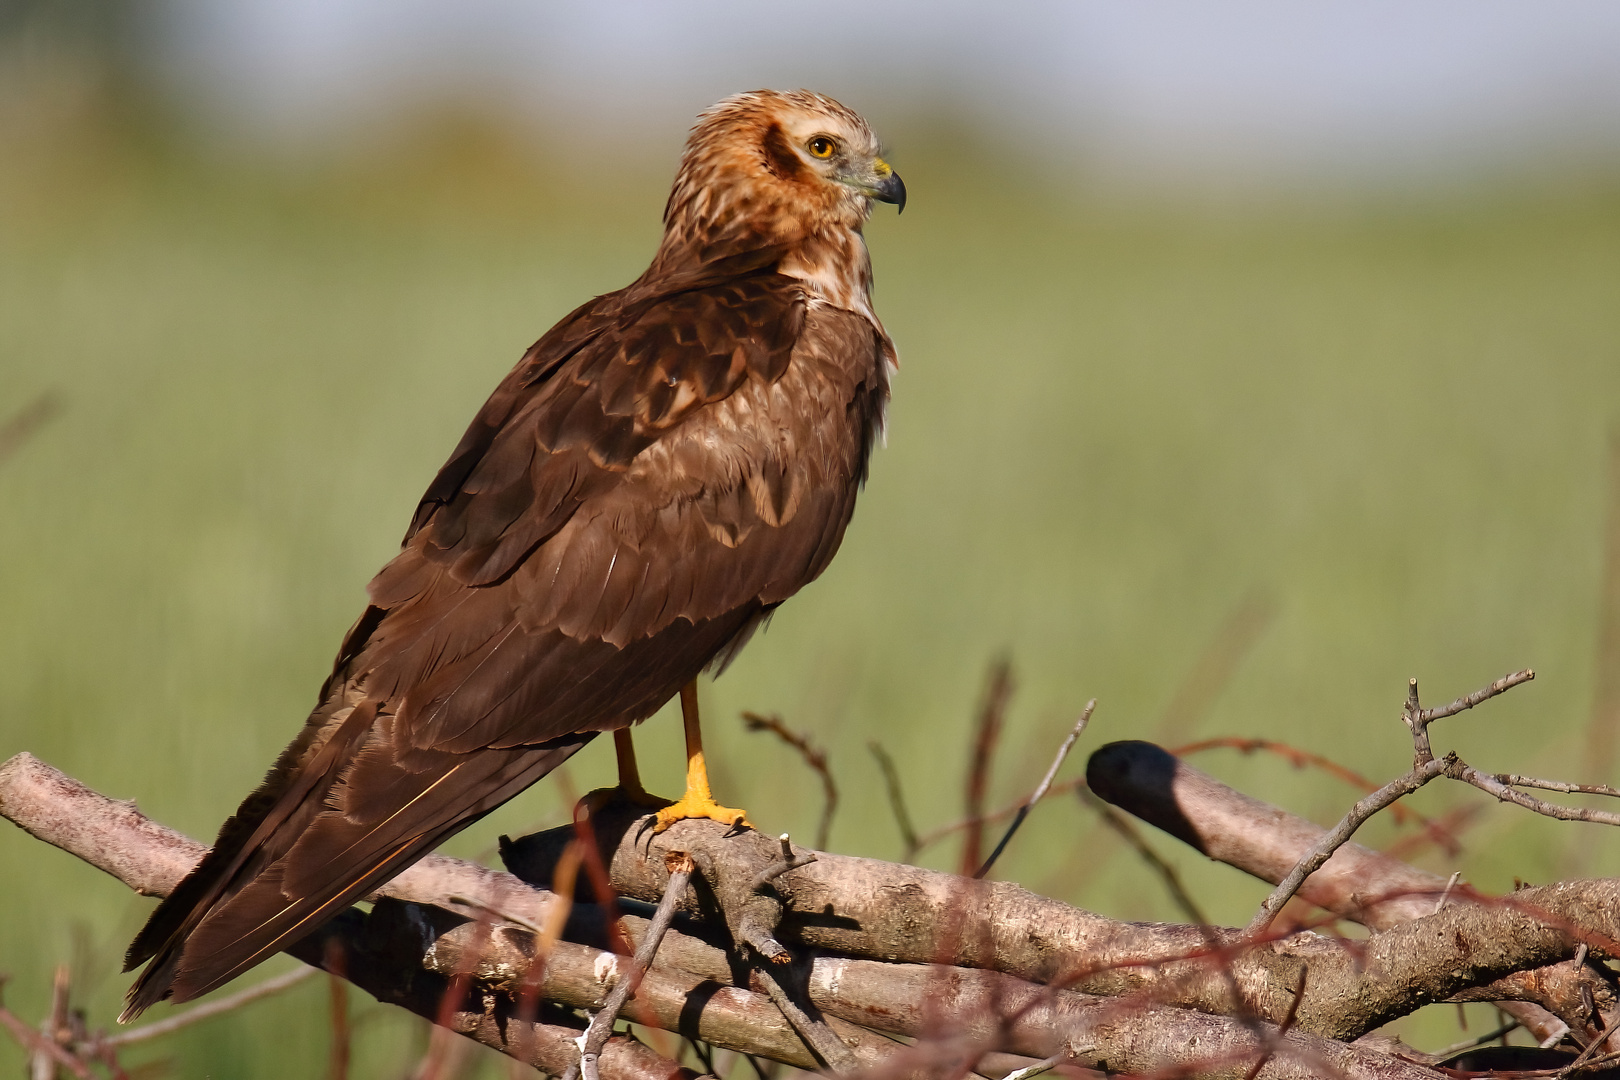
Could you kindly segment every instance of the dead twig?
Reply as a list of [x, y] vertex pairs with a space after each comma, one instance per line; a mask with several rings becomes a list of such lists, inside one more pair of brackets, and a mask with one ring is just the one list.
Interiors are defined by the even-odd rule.
[[752, 712], [743, 712], [742, 717], [749, 732], [769, 731], [786, 744], [796, 750], [805, 762], [820, 778], [824, 796], [823, 811], [818, 825], [814, 847], [825, 850], [829, 844], [830, 830], [839, 802], [839, 792], [830, 768], [826, 752], [813, 744], [807, 734], [790, 730], [777, 715], [766, 716]]
[[61, 1046], [53, 1039], [42, 1035], [0, 1003], [0, 1024], [30, 1056], [40, 1056], [71, 1072], [78, 1080], [93, 1080], [93, 1075], [88, 1066], [69, 1050]]
[[1414, 767], [1433, 759], [1427, 727], [1436, 720], [1459, 714], [1534, 678], [1534, 670], [1526, 669], [1503, 677], [1483, 688], [1436, 709], [1424, 709], [1420, 707], [1417, 678], [1410, 679], [1408, 699], [1401, 718], [1412, 734], [1414, 746]]
[[1620, 815], [1596, 811], [1553, 806], [1521, 793], [1466, 765], [1454, 753], [1438, 760], [1433, 755], [1428, 729], [1434, 721], [1461, 713], [1534, 678], [1534, 671], [1527, 669], [1503, 677], [1481, 689], [1436, 709], [1422, 709], [1416, 678], [1409, 680], [1407, 701], [1401, 716], [1412, 737], [1414, 758], [1413, 770], [1356, 803], [1336, 827], [1325, 834], [1268, 896], [1245, 932], [1255, 936], [1265, 931], [1285, 903], [1297, 892], [1306, 877], [1321, 867], [1371, 816], [1441, 775], [1467, 782], [1500, 798], [1556, 818], [1620, 824]]
[[1541, 790], [1547, 790], [1570, 794], [1586, 794], [1620, 798], [1620, 790], [1606, 785], [1582, 784], [1528, 777], [1516, 774], [1500, 773], [1494, 775], [1494, 780], [1511, 787], [1524, 787]]
[[1073, 746], [1088, 725], [1097, 703], [1095, 697], [1087, 703], [1078, 720], [1060, 746], [1051, 765], [1036, 788], [1018, 809], [1013, 820], [990, 855], [973, 876], [980, 879], [987, 875], [1001, 855], [1034, 806], [1044, 797]]
[[194, 1007], [182, 1013], [104, 1038], [102, 1043], [113, 1048], [119, 1048], [167, 1035], [204, 1020], [233, 1011], [260, 999], [279, 993], [303, 982], [319, 973], [321, 969], [311, 966], [302, 965], [283, 974], [263, 981], [229, 996]]
[[1293, 1001], [1282, 1022], [1266, 1041], [1265, 1050], [1245, 1075], [1244, 1080], [1256, 1080], [1262, 1070], [1275, 1055], [1277, 1050], [1297, 1019], [1299, 1004], [1303, 999], [1308, 970], [1302, 967], [1295, 987]]
[[[1168, 752], [1183, 758], [1213, 749], [1233, 749], [1247, 756], [1260, 751], [1284, 757], [1295, 769], [1316, 768], [1368, 794], [1376, 791], [1380, 785], [1330, 758], [1279, 741], [1255, 738], [1220, 737], [1172, 748]], [[1390, 808], [1391, 817], [1399, 825], [1414, 823], [1423, 828], [1430, 838], [1449, 854], [1454, 855], [1460, 851], [1460, 845], [1455, 837], [1442, 826], [1398, 802]]]
[[14, 414], [0, 426], [0, 464], [2, 464], [24, 445], [42, 426], [60, 411], [60, 403], [55, 393], [48, 391]]
[[1004, 723], [1006, 707], [1013, 689], [1010, 660], [1003, 658], [992, 665], [986, 693], [978, 715], [966, 783], [965, 806], [968, 823], [961, 856], [962, 875], [971, 875], [982, 863], [984, 808], [994, 756]]
[[1265, 899], [1256, 915], [1244, 931], [1248, 935], [1257, 936], [1265, 932], [1287, 901], [1294, 896], [1307, 877], [1327, 862], [1338, 848], [1348, 841], [1362, 824], [1398, 799], [1410, 794], [1444, 773], [1450, 759], [1435, 760], [1431, 758], [1372, 794], [1358, 801], [1337, 825], [1323, 836], [1299, 861], [1289, 873]]
[[652, 962], [674, 917], [677, 904], [687, 889], [696, 866], [688, 853], [672, 852], [665, 855], [665, 864], [670, 876], [664, 893], [643, 938], [632, 959], [629, 971], [622, 973], [601, 1009], [592, 1018], [580, 1040], [581, 1052], [579, 1065], [565, 1074], [563, 1080], [573, 1080], [576, 1075], [586, 1080], [600, 1080], [598, 1064], [600, 1054], [624, 1005], [640, 984]]
[[890, 807], [901, 835], [904, 851], [901, 862], [910, 862], [921, 848], [905, 800], [902, 785], [894, 763], [887, 751], [877, 740], [871, 740], [867, 744], [869, 750], [875, 758], [884, 777]]
[[1228, 615], [1182, 680], [1160, 720], [1154, 741], [1166, 743], [1178, 740], [1194, 729], [1208, 712], [1276, 616], [1276, 605], [1265, 590], [1256, 587], [1250, 591]]
[[1208, 920], [1190, 894], [1184, 887], [1175, 868], [1150, 847], [1131, 821], [1083, 787], [1078, 793], [1082, 801], [1096, 810], [1104, 822], [1111, 827], [1164, 882], [1173, 900], [1190, 921], [1197, 925], [1210, 925]]

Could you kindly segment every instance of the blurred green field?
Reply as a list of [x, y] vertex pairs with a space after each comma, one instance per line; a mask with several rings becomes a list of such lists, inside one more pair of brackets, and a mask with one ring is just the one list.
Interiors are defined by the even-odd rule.
[[[903, 355], [887, 441], [840, 557], [718, 681], [703, 688], [718, 790], [769, 829], [813, 835], [821, 789], [787, 749], [742, 730], [740, 711], [776, 712], [829, 748], [843, 798], [831, 845], [846, 852], [894, 858], [901, 846], [866, 741], [879, 738], [897, 757], [914, 817], [925, 828], [959, 816], [969, 732], [991, 658], [1010, 656], [1018, 683], [993, 781], [997, 804], [1026, 792], [1087, 697], [1101, 702], [1067, 777], [1105, 740], [1157, 736], [1178, 687], [1243, 609], [1260, 633], [1212, 704], [1170, 734], [1284, 739], [1382, 781], [1410, 763], [1398, 709], [1411, 674], [1438, 703], [1526, 665], [1537, 681], [1435, 733], [1479, 767], [1601, 782], [1586, 752], [1603, 556], [1608, 431], [1620, 420], [1620, 183], [1545, 184], [1379, 199], [1197, 206], [1090, 191], [1055, 174], [999, 172], [997, 154], [935, 151], [923, 131], [893, 134], [913, 201], [903, 219], [881, 210], [870, 229], [880, 310]], [[77, 144], [0, 155], [0, 418], [50, 393], [59, 412], [0, 466], [0, 757], [25, 750], [197, 837], [208, 837], [303, 719], [370, 575], [394, 550], [418, 495], [498, 377], [559, 315], [638, 274], [652, 251], [671, 163], [592, 178], [540, 167], [476, 133], [347, 163], [284, 172]], [[124, 985], [116, 959], [152, 903], [9, 827], [0, 828], [0, 960], [12, 1009], [39, 1017], [55, 963], [72, 961], [93, 1023], [109, 1023]], [[1159, 881], [1068, 796], [1045, 804], [1011, 848], [998, 873], [1115, 917], [1178, 918]], [[186, 1078], [315, 1076], [324, 1066], [326, 988], [317, 983], [132, 1054]], [[1491, 805], [1473, 823], [1455, 860], [1429, 849], [1420, 860], [1491, 891], [1571, 872], [1620, 873], [1620, 846], [1594, 828], [1532, 819]], [[1326, 823], [1358, 793], [1274, 759], [1210, 751], [1197, 763], [1243, 788]], [[359, 1000], [357, 1077], [402, 1077], [426, 1040], [419, 1023]], [[1246, 921], [1264, 888], [1154, 835], [1216, 922]], [[450, 851], [488, 857], [496, 836], [560, 820], [565, 787], [552, 779], [457, 839]], [[650, 787], [679, 786], [679, 730], [661, 715], [638, 738]], [[573, 791], [608, 781], [612, 755], [604, 742], [575, 759]], [[1475, 791], [1432, 787], [1413, 802], [1427, 813], [1487, 800]], [[1454, 1037], [1454, 1010], [1402, 1025], [1429, 1047]], [[957, 848], [942, 843], [921, 861], [954, 868]], [[20, 1071], [20, 1053], [2, 1045], [0, 1071]], [[1368, 838], [1386, 844], [1400, 832], [1379, 821]]]

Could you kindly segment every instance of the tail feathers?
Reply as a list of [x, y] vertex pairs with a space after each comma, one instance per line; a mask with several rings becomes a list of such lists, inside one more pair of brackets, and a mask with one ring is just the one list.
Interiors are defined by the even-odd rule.
[[[128, 971], [157, 955], [171, 942], [186, 935], [232, 885], [284, 852], [321, 803], [309, 798], [311, 792], [328, 790], [375, 718], [375, 703], [362, 702], [330, 733], [319, 710], [297, 739], [285, 750], [260, 787], [248, 796], [222, 827], [213, 848], [153, 912], [126, 952], [123, 970]], [[278, 829], [288, 839], [278, 847], [269, 842]]]
[[[596, 733], [586, 731], [542, 746], [457, 754], [408, 750], [410, 769], [373, 740], [343, 777], [323, 790], [307, 790], [304, 799], [320, 808], [294, 835], [284, 835], [285, 825], [258, 843], [278, 856], [265, 861], [246, 850], [230, 861], [249, 870], [200, 893], [209, 897], [205, 905], [191, 909], [175, 932], [153, 953], [154, 959], [130, 990], [122, 1022], [162, 999], [185, 1001], [209, 992], [310, 932], [355, 901], [367, 895], [450, 836], [538, 780], [587, 743]], [[388, 799], [366, 798], [372, 786], [388, 787]], [[288, 813], [282, 820], [289, 824], [305, 815]]]

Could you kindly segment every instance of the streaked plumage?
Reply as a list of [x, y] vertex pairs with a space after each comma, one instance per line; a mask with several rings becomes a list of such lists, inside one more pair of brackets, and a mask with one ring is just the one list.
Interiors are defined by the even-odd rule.
[[314, 713], [264, 781], [223, 827], [210, 855], [156, 911], [129, 950], [126, 968], [152, 960], [131, 990], [126, 1018], [164, 997], [183, 1001], [213, 989], [312, 930], [454, 833], [546, 774], [600, 732], [646, 719], [710, 662], [728, 659], [772, 609], [822, 572], [840, 544], [886, 403], [894, 349], [870, 307], [870, 266], [860, 232], [873, 198], [903, 203], [904, 191], [860, 117], [819, 94], [760, 91], [726, 100], [704, 114], [693, 129], [665, 212], [665, 236], [649, 270], [627, 288], [589, 301], [546, 333], [496, 389], [422, 499], [399, 554], [369, 585], [370, 605], [346, 637]]

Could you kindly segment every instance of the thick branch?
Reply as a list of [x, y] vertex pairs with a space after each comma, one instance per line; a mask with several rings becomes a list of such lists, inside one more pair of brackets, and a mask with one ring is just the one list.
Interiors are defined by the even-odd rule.
[[[1209, 857], [1276, 885], [1326, 833], [1320, 826], [1230, 788], [1150, 742], [1123, 741], [1100, 748], [1088, 763], [1088, 782], [1097, 795], [1178, 838]], [[1298, 889], [1301, 899], [1377, 931], [1433, 915], [1444, 897], [1451, 903], [1475, 903], [1475, 894], [1465, 888], [1447, 894], [1445, 879], [1354, 843], [1345, 843]], [[1561, 1025], [1595, 1036], [1588, 1013], [1592, 1005], [1606, 1012], [1618, 1004], [1613, 990], [1600, 974], [1587, 967], [1561, 963], [1534, 971], [1523, 971], [1461, 995], [1469, 1000], [1496, 1000], [1542, 1041], [1557, 1036]]]
[[[1312, 1036], [1350, 1038], [1398, 1014], [1521, 968], [1567, 956], [1575, 938], [1565, 924], [1612, 938], [1620, 927], [1620, 882], [1590, 882], [1517, 893], [1510, 907], [1459, 906], [1356, 946], [1305, 935], [1211, 959], [1208, 942], [1235, 944], [1236, 931], [1115, 923], [1014, 888], [868, 860], [823, 855], [781, 877], [791, 901], [783, 938], [854, 955], [816, 960], [812, 983], [821, 982], [816, 1005], [831, 1016], [876, 1023], [872, 1010], [889, 1010], [888, 1030], [927, 1037], [928, 1025], [897, 1014], [942, 1017], [928, 980], [942, 977], [923, 966], [936, 961], [1003, 971], [947, 973], [966, 1001], [1023, 1002], [988, 1014], [1006, 1025], [1003, 1035], [977, 1045], [978, 1052], [1004, 1047], [1044, 1058], [1050, 1044], [1017, 1041], [1027, 1015], [1030, 1032], [1066, 1032], [1081, 1061], [1155, 1060], [1157, 1069], [1183, 1059], [1190, 1047], [1280, 1047], [1261, 1075], [1283, 1076], [1314, 1054], [1359, 1054], [1350, 1075], [1431, 1075], [1367, 1051], [1311, 1042]], [[458, 935], [482, 937], [487, 945], [533, 937], [514, 927], [477, 927], [454, 915], [381, 902], [369, 918], [352, 911], [326, 930], [346, 951], [350, 978], [387, 1000], [432, 1013], [451, 972], [467, 970], [451, 953]], [[742, 1049], [797, 1061], [780, 1016], [760, 995], [721, 983], [734, 974], [723, 952], [694, 960], [703, 943], [671, 931], [658, 962], [714, 969], [710, 972], [654, 967], [630, 1006], [629, 1018], [667, 1026]], [[616, 887], [626, 896], [656, 899], [665, 888], [664, 853], [672, 848], [748, 865], [768, 865], [780, 858], [774, 841], [750, 834], [722, 839], [722, 827], [687, 821], [660, 835], [638, 837], [627, 820], [602, 838]], [[578, 1034], [573, 1023], [545, 1023], [531, 1036], [513, 1023], [509, 996], [497, 992], [500, 978], [521, 978], [529, 966], [521, 947], [504, 972], [481, 970], [495, 955], [475, 947], [468, 958], [480, 966], [477, 1003], [456, 1015], [455, 1027], [510, 1050]], [[613, 981], [617, 961], [595, 949], [562, 942], [549, 958], [540, 996], [569, 1005], [598, 1005]], [[139, 845], [126, 844], [108, 858], [96, 847], [111, 827], [91, 821], [95, 796], [81, 788], [71, 794], [81, 820], [62, 837], [91, 862], [121, 865], [133, 880], [162, 885], [160, 870], [140, 862]], [[53, 812], [25, 805], [19, 791], [69, 791], [66, 784], [10, 784], [30, 763], [0, 767], [0, 809], [41, 836]], [[543, 852], [560, 849], [563, 837], [542, 835], [506, 846], [514, 865], [548, 871]], [[103, 800], [122, 837], [155, 834], [160, 855], [175, 846], [129, 808]], [[838, 1030], [864, 1062], [874, 1063], [893, 1045], [846, 1024]], [[1041, 981], [1107, 988], [1127, 1000], [1107, 1002], [1028, 984], [1029, 973]], [[1283, 1019], [1297, 1005], [1299, 1030], [1281, 1039], [1261, 1021]], [[718, 923], [695, 887], [682, 907]], [[862, 1002], [850, 989], [869, 971], [877, 996]], [[297, 954], [319, 960], [328, 944], [312, 939]], [[1304, 1002], [1294, 1002], [1302, 965], [1310, 969]], [[462, 896], [474, 890], [457, 881], [433, 892]], [[1169, 1005], [1242, 1016], [1196, 1016]], [[748, 1035], [728, 1044], [723, 1022]], [[911, 962], [913, 969], [877, 962], [877, 956]], [[446, 859], [438, 868], [453, 880], [455, 865]], [[1526, 905], [1538, 905], [1554, 917], [1532, 915]], [[918, 998], [898, 993], [912, 979]], [[835, 980], [826, 964], [844, 964]], [[783, 1039], [765, 1050], [775, 1029]]]
[[[165, 896], [203, 855], [206, 847], [141, 815], [132, 802], [111, 800], [24, 752], [0, 765], [0, 813], [37, 838], [81, 857], [144, 895]], [[288, 951], [313, 966], [325, 968], [330, 955], [344, 956], [340, 975], [378, 998], [437, 1021], [448, 982], [389, 950], [378, 954], [375, 935], [367, 937], [365, 916], [353, 910]], [[510, 875], [431, 855], [399, 876], [379, 893], [452, 909], [463, 906], [450, 899], [474, 897], [495, 908], [541, 919], [556, 898], [529, 888]], [[540, 1023], [526, 1023], [495, 1001], [484, 1001], [480, 1009], [454, 1011], [452, 1029], [558, 1076], [579, 1055], [573, 1041], [583, 1026], [553, 1007]], [[617, 1080], [673, 1080], [694, 1076], [631, 1039], [612, 1039], [602, 1053], [602, 1075]]]

